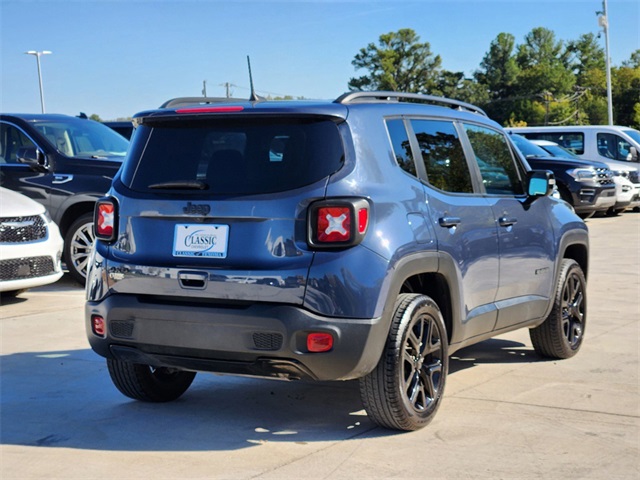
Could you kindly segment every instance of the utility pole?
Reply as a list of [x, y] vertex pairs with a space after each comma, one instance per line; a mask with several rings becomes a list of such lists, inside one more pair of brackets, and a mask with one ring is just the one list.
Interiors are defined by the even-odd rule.
[[203, 89], [202, 91], [203, 97], [207, 97], [206, 88], [206, 80], [203, 80]]
[[608, 125], [613, 125], [613, 118], [612, 97], [610, 56], [609, 51], [610, 50], [609, 43], [609, 28], [607, 8], [607, 0], [603, 0], [603, 11], [595, 12], [598, 16], [598, 24], [604, 30], [605, 36], [606, 73], [607, 93], [608, 119]]
[[226, 98], [230, 98], [231, 94], [230, 93], [230, 88], [232, 85], [232, 84], [228, 82], [224, 82], [226, 83], [220, 84], [220, 86], [224, 86], [226, 90]]
[[43, 86], [41, 70], [40, 58], [42, 55], [51, 54], [51, 51], [35, 51], [31, 50], [24, 53], [26, 54], [35, 56], [37, 61], [38, 76], [39, 80], [39, 85], [41, 104], [41, 110], [44, 115], [45, 112], [45, 107], [43, 90]]

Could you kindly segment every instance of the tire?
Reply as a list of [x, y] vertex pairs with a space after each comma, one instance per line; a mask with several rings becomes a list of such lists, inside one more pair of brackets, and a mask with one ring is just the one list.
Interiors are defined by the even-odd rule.
[[88, 263], [92, 245], [94, 240], [93, 227], [93, 215], [90, 213], [86, 213], [73, 222], [70, 227], [65, 236], [64, 243], [64, 260], [70, 275], [81, 285], [85, 285]]
[[555, 293], [552, 311], [545, 321], [537, 327], [530, 330], [530, 337], [535, 351], [541, 356], [558, 359], [565, 359], [574, 356], [579, 350], [583, 341], [587, 317], [586, 281], [583, 271], [576, 261], [569, 259], [563, 259], [560, 268], [560, 273]]
[[409, 431], [417, 430], [427, 425], [434, 417], [442, 399], [448, 368], [448, 344], [445, 325], [440, 310], [434, 301], [427, 296], [416, 294], [400, 294], [397, 299], [390, 332], [384, 349], [378, 364], [371, 373], [360, 379], [360, 390], [362, 401], [370, 419], [379, 426], [391, 429]]
[[163, 367], [155, 367], [107, 358], [107, 365], [112, 381], [119, 391], [126, 396], [136, 400], [156, 403], [173, 401], [178, 398], [189, 388], [195, 377], [196, 373]]
[[0, 292], [0, 298], [4, 297], [5, 298], [14, 298], [19, 295], [27, 291], [29, 289], [17, 289], [19, 290], [14, 290], [2, 292]]
[[612, 207], [606, 211], [606, 216], [611, 216], [609, 217], [617, 216], [623, 213], [623, 212], [627, 209], [623, 208], [616, 209]]

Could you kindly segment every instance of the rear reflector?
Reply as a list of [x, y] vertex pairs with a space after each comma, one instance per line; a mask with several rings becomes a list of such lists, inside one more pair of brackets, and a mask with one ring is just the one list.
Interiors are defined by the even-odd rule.
[[358, 210], [358, 233], [363, 235], [366, 231], [368, 226], [368, 208], [362, 208]]
[[309, 352], [317, 353], [326, 352], [333, 348], [333, 337], [330, 333], [318, 332], [313, 333], [309, 333], [307, 337], [307, 348]]
[[238, 112], [244, 110], [244, 107], [240, 106], [226, 106], [224, 107], [197, 107], [177, 109], [175, 113], [182, 114], [207, 113], [225, 113]]
[[91, 319], [92, 323], [92, 330], [94, 334], [101, 337], [105, 337], [106, 333], [106, 326], [103, 317], [96, 315], [92, 315]]

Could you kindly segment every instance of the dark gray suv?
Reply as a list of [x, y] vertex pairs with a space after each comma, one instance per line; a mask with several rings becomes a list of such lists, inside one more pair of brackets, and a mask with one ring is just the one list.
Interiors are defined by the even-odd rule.
[[330, 102], [253, 102], [175, 107], [140, 113], [133, 118], [137, 127], [130, 151], [107, 196], [97, 202], [95, 214], [96, 241], [87, 281], [86, 328], [91, 347], [106, 359], [113, 383], [126, 397], [159, 403], [176, 399], [186, 391], [198, 370], [289, 379], [336, 380], [360, 379], [362, 401], [371, 420], [390, 429], [415, 430], [429, 423], [440, 405], [446, 381], [449, 355], [460, 348], [518, 328], [530, 328], [533, 346], [543, 357], [564, 358], [574, 355], [582, 344], [586, 319], [587, 228], [566, 203], [550, 197], [555, 182], [550, 171], [530, 171], [500, 126], [471, 105], [443, 98], [391, 92], [354, 92]]

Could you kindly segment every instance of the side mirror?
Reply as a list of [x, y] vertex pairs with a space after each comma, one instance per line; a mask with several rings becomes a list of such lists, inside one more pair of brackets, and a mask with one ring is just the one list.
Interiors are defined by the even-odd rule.
[[528, 196], [533, 197], [548, 196], [552, 194], [556, 183], [554, 175], [551, 171], [545, 170], [535, 170], [528, 172]]
[[42, 168], [46, 169], [46, 165], [45, 156], [42, 151], [35, 147], [20, 147], [16, 154], [17, 162], [28, 165], [32, 167]]

